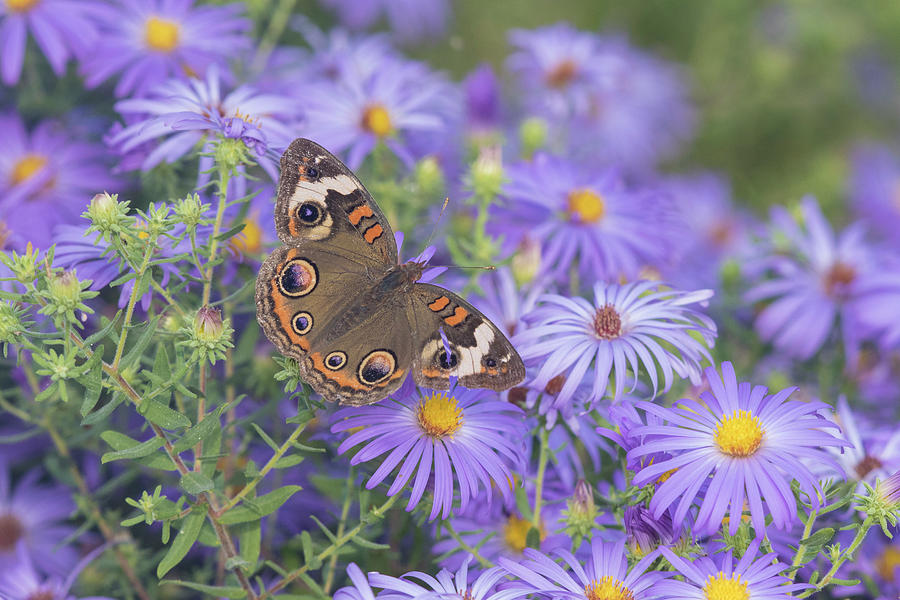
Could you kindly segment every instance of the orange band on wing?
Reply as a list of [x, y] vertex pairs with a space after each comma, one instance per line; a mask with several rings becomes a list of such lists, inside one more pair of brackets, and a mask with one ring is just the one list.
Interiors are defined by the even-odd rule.
[[438, 312], [444, 309], [450, 302], [449, 298], [445, 296], [441, 296], [427, 306], [434, 312]]
[[364, 234], [364, 238], [367, 243], [371, 244], [383, 234], [383, 229], [381, 225], [376, 223], [365, 230]]
[[367, 205], [360, 205], [353, 209], [349, 214], [349, 220], [352, 225], [356, 226], [364, 218], [373, 216], [373, 212], [371, 208]]
[[451, 326], [455, 326], [461, 323], [466, 317], [468, 313], [465, 309], [461, 307], [457, 307], [452, 315], [444, 319], [444, 322]]

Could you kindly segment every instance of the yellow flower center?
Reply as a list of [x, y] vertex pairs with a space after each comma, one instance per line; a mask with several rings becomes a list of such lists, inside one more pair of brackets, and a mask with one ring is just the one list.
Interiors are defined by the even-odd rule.
[[600, 194], [590, 189], [580, 189], [569, 192], [568, 199], [568, 212], [571, 219], [586, 223], [595, 223], [604, 217], [606, 212], [605, 202]]
[[634, 600], [634, 595], [624, 583], [611, 576], [604, 576], [598, 581], [593, 579], [591, 583], [585, 586], [585, 594], [589, 600]]
[[145, 27], [145, 41], [150, 49], [162, 52], [170, 52], [178, 46], [180, 34], [179, 24], [173, 21], [154, 16], [149, 18], [146, 22]]
[[736, 457], [746, 457], [755, 453], [761, 445], [763, 432], [758, 418], [751, 415], [750, 411], [738, 410], [731, 415], [721, 419], [715, 433], [715, 441], [721, 451], [726, 454]]
[[437, 392], [419, 401], [416, 412], [418, 421], [423, 430], [430, 436], [434, 438], [441, 438], [455, 434], [463, 424], [462, 416], [463, 412], [458, 406], [455, 397]]
[[40, 0], [6, 0], [6, 5], [11, 12], [15, 12], [22, 13], [30, 11], [34, 6], [38, 4]]
[[48, 160], [44, 155], [30, 153], [26, 155], [17, 162], [13, 168], [11, 177], [13, 184], [18, 184], [23, 182], [28, 179], [45, 166]]
[[380, 104], [373, 104], [366, 108], [363, 114], [362, 121], [363, 128], [379, 137], [384, 137], [388, 135], [392, 132], [392, 123], [390, 115], [385, 107]]
[[900, 566], [900, 549], [896, 546], [888, 546], [880, 557], [875, 562], [876, 569], [880, 576], [885, 580], [889, 582], [896, 582], [896, 572]]
[[260, 252], [262, 245], [262, 229], [258, 222], [258, 214], [253, 214], [244, 220], [244, 227], [239, 235], [231, 239], [230, 244], [235, 251], [245, 254], [255, 254]]
[[[512, 513], [508, 518], [503, 529], [504, 540], [508, 548], [516, 552], [521, 554], [527, 546], [527, 537], [529, 532], [533, 527], [531, 522], [522, 518]], [[546, 531], [542, 522], [538, 532], [540, 541], [543, 541], [546, 537]]]
[[706, 584], [703, 588], [704, 596], [707, 600], [749, 600], [750, 594], [747, 589], [748, 583], [740, 581], [740, 575], [735, 575], [733, 579], [720, 571], [716, 577], [710, 575]]

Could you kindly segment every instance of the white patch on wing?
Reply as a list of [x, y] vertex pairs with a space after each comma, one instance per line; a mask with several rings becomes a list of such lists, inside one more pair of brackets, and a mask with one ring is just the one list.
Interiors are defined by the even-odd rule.
[[495, 337], [494, 331], [487, 322], [483, 322], [475, 329], [474, 334], [476, 346], [467, 348], [459, 348], [463, 355], [458, 366], [458, 373], [460, 377], [471, 375], [481, 372], [482, 368], [482, 360], [488, 352]]

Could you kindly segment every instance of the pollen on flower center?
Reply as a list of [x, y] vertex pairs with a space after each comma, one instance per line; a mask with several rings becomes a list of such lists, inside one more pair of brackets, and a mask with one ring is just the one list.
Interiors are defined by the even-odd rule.
[[262, 245], [262, 230], [258, 222], [257, 215], [253, 214], [243, 221], [244, 227], [240, 234], [231, 239], [230, 243], [232, 248], [236, 251], [245, 254], [254, 254], [260, 252]]
[[7, 512], [6, 514], [0, 514], [0, 552], [10, 552], [14, 550], [18, 541], [19, 541], [25, 532], [24, 526], [16, 516]]
[[391, 133], [392, 129], [392, 124], [390, 115], [385, 107], [380, 104], [372, 104], [365, 109], [362, 119], [362, 124], [363, 128], [379, 137], [384, 137]]
[[758, 418], [751, 415], [750, 411], [744, 410], [737, 410], [730, 416], [723, 417], [720, 421], [715, 433], [715, 441], [721, 451], [726, 454], [736, 457], [746, 457], [755, 453], [761, 445], [763, 432]]
[[572, 220], [576, 220], [582, 223], [595, 223], [604, 217], [606, 212], [605, 202], [601, 195], [593, 190], [585, 188], [571, 191], [568, 195], [567, 206], [569, 215]]
[[597, 310], [593, 319], [593, 329], [595, 333], [600, 339], [611, 340], [620, 337], [622, 333], [622, 324], [620, 315], [612, 305], [607, 304]]
[[847, 286], [853, 283], [856, 277], [856, 270], [851, 266], [841, 262], [835, 262], [825, 275], [823, 279], [823, 283], [826, 293], [830, 296], [840, 295], [846, 291]]
[[[504, 525], [503, 530], [504, 540], [507, 547], [512, 550], [518, 553], [522, 553], [527, 546], [527, 541], [528, 533], [533, 527], [531, 522], [521, 518], [515, 514], [511, 514]], [[542, 522], [538, 532], [541, 542], [546, 538], [546, 531]]]
[[570, 59], [566, 59], [556, 64], [546, 75], [546, 82], [548, 86], [559, 88], [564, 87], [574, 79], [578, 70], [576, 63]]
[[720, 571], [714, 578], [711, 574], [703, 588], [705, 600], [749, 600], [750, 596], [747, 582], [742, 582], [739, 574], [731, 578]]
[[611, 576], [605, 576], [597, 580], [592, 580], [591, 583], [585, 586], [585, 594], [589, 600], [634, 600], [634, 595], [628, 587], [621, 581]]
[[173, 21], [154, 16], [149, 18], [145, 24], [145, 42], [151, 49], [163, 52], [170, 52], [178, 46], [180, 35], [180, 29], [179, 24]]
[[888, 582], [895, 582], [895, 573], [900, 566], [900, 550], [894, 546], [888, 546], [875, 562], [875, 567], [880, 576]]
[[48, 160], [45, 156], [38, 154], [31, 153], [26, 155], [17, 162], [15, 164], [12, 170], [11, 179], [14, 184], [19, 184], [32, 177], [37, 172], [46, 165]]
[[434, 393], [418, 403], [416, 414], [419, 424], [426, 433], [434, 438], [441, 438], [455, 434], [461, 428], [463, 421], [462, 417], [463, 411], [458, 407], [456, 399], [443, 393]]
[[15, 12], [22, 13], [30, 11], [34, 6], [38, 4], [40, 0], [6, 0], [6, 4], [10, 11]]

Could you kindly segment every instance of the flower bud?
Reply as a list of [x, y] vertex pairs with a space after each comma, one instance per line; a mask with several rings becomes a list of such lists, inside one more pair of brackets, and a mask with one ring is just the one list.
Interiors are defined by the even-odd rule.
[[88, 218], [92, 223], [87, 232], [95, 231], [100, 232], [103, 239], [109, 241], [114, 236], [119, 236], [130, 223], [128, 215], [129, 207], [129, 202], [118, 202], [116, 194], [111, 195], [105, 192], [97, 194], [92, 198], [87, 210], [82, 216]]
[[444, 175], [441, 167], [437, 159], [431, 155], [418, 162], [416, 166], [414, 175], [416, 183], [421, 190], [424, 197], [431, 197], [439, 194], [443, 192], [445, 186]]
[[654, 518], [652, 513], [647, 507], [640, 506], [626, 506], [624, 514], [624, 525], [628, 544], [635, 555], [642, 556], [652, 551], [661, 544], [668, 545], [675, 541], [676, 535], [670, 512], [665, 512], [658, 518]]
[[20, 318], [20, 312], [12, 303], [6, 302], [0, 302], [0, 343], [15, 343], [20, 341], [22, 333], [25, 327]]
[[204, 213], [208, 206], [202, 203], [198, 194], [195, 193], [186, 197], [177, 203], [174, 207], [174, 213], [178, 220], [184, 224], [190, 230], [196, 228], [203, 218]]
[[533, 281], [539, 272], [541, 267], [541, 248], [539, 243], [526, 236], [519, 245], [512, 257], [510, 266], [513, 277], [518, 286], [523, 286]]
[[890, 537], [889, 529], [897, 526], [900, 521], [900, 470], [885, 479], [877, 481], [875, 487], [863, 483], [867, 491], [866, 495], [857, 495], [857, 509], [866, 514], [868, 518], [879, 524], [886, 535]]
[[476, 196], [481, 199], [492, 200], [499, 194], [505, 179], [501, 156], [500, 147], [482, 148], [478, 157], [471, 167], [469, 173], [469, 183]]
[[228, 321], [223, 321], [220, 310], [205, 305], [198, 310], [191, 325], [182, 329], [182, 333], [189, 339], [180, 342], [194, 349], [192, 359], [203, 361], [208, 360], [212, 364], [225, 357], [225, 351], [233, 346], [231, 339], [233, 331]]
[[529, 158], [546, 144], [548, 133], [547, 123], [542, 119], [535, 117], [530, 117], [522, 122], [519, 129], [519, 137], [521, 141], [523, 157]]
[[251, 163], [248, 153], [248, 147], [240, 137], [226, 137], [220, 139], [215, 147], [214, 154], [214, 159], [217, 165], [229, 173], [235, 170], [238, 165]]
[[599, 513], [594, 503], [593, 492], [588, 484], [583, 480], [578, 480], [573, 495], [567, 502], [567, 510], [563, 511], [567, 534], [575, 540], [579, 540], [589, 535], [596, 525], [596, 520]]

